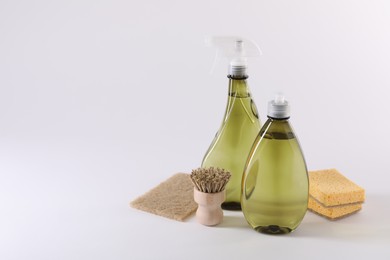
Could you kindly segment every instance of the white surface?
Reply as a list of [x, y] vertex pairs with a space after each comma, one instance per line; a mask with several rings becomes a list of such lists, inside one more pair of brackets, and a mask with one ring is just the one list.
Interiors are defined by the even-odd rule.
[[[390, 259], [389, 165], [390, 25], [390, 3], [386, 1], [286, 1], [68, 1], [3, 1], [0, 7], [0, 259], [185, 259], [214, 258], [266, 259], [284, 256], [295, 259], [305, 256], [320, 258]], [[214, 228], [207, 228], [196, 224], [194, 219], [180, 223], [128, 208], [129, 202], [178, 171], [189, 171], [198, 166], [221, 121], [225, 107], [227, 87], [226, 66], [220, 61], [212, 75], [208, 74], [214, 58], [213, 50], [203, 47], [203, 36], [235, 34], [256, 40], [263, 50], [263, 56], [256, 61], [250, 61], [250, 85], [264, 123], [267, 103], [276, 91], [284, 92], [292, 107], [292, 122], [299, 137], [310, 169], [335, 167], [367, 190], [367, 200], [362, 211], [355, 215], [333, 223], [308, 212], [297, 232], [287, 236], [266, 236], [252, 231], [239, 213], [228, 212], [223, 226]]]

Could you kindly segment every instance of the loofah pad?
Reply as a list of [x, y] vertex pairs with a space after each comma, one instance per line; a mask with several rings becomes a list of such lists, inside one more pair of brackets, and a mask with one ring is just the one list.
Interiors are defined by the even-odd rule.
[[194, 200], [194, 187], [189, 174], [181, 173], [177, 173], [151, 190], [136, 199], [130, 203], [131, 207], [154, 214], [179, 221], [183, 221], [197, 210], [197, 205]]

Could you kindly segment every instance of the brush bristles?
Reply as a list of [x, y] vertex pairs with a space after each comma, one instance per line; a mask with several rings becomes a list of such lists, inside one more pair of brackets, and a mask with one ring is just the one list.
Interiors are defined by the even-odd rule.
[[224, 190], [230, 178], [231, 174], [223, 169], [211, 167], [209, 168], [200, 168], [193, 170], [190, 176], [192, 181], [197, 189], [201, 192], [208, 193], [216, 193], [220, 192]]

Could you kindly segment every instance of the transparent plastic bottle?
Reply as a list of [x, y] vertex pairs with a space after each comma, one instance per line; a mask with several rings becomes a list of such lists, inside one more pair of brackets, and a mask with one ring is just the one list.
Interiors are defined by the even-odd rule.
[[252, 98], [247, 82], [247, 58], [261, 56], [261, 49], [252, 41], [238, 37], [213, 37], [208, 39], [208, 43], [217, 48], [217, 58], [219, 53], [229, 59], [229, 88], [227, 105], [223, 122], [215, 137], [206, 153], [202, 162], [202, 167], [218, 167], [227, 170], [231, 173], [231, 177], [226, 189], [226, 199], [222, 206], [223, 209], [236, 210], [241, 210], [241, 203], [240, 205], [242, 175], [249, 152], [255, 138], [260, 130], [261, 126], [256, 106]]
[[268, 119], [255, 140], [247, 161], [242, 182], [242, 192], [241, 203], [243, 212], [246, 219], [252, 228], [259, 232], [271, 234], [280, 234], [289, 233], [296, 229], [302, 220], [307, 210], [309, 186], [306, 163], [297, 138], [289, 122], [289, 106], [282, 96], [278, 96], [268, 104]]
[[221, 208], [232, 210], [240, 210], [241, 184], [243, 170], [252, 144], [261, 127], [256, 106], [252, 98], [246, 82], [246, 77], [236, 78], [229, 74], [229, 90], [227, 106], [223, 122], [208, 150], [205, 155], [202, 163], [202, 167], [219, 167], [227, 170], [232, 174], [226, 188], [226, 199]]

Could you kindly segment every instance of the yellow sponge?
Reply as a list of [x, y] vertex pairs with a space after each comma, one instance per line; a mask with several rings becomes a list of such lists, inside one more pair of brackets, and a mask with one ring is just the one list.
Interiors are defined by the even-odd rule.
[[362, 208], [362, 204], [361, 203], [353, 204], [341, 205], [337, 206], [327, 207], [324, 206], [320, 203], [310, 196], [309, 195], [308, 209], [318, 214], [326, 217], [329, 219], [333, 220], [350, 215], [358, 211]]
[[365, 199], [365, 192], [363, 188], [357, 185], [345, 177], [339, 172], [335, 169], [328, 169], [324, 170], [314, 171], [309, 171], [309, 194], [324, 206], [326, 207], [333, 206], [356, 203], [362, 203]]

